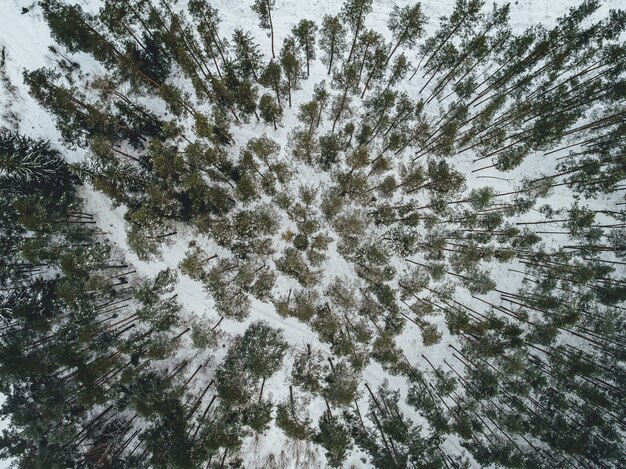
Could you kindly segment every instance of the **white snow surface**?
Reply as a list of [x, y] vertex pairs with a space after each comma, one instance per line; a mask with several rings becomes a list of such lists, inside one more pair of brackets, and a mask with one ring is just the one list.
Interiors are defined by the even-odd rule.
[[[32, 99], [22, 81], [22, 71], [50, 65], [51, 55], [47, 47], [53, 43], [39, 9], [32, 0], [0, 0], [0, 50], [5, 47], [7, 63], [3, 72], [11, 86], [9, 90], [0, 82], [0, 125], [17, 130], [27, 135], [51, 140], [70, 161], [79, 161], [84, 155], [82, 150], [69, 150], [63, 147], [53, 118]], [[94, 214], [99, 228], [108, 234], [108, 239], [125, 253], [127, 259], [136, 269], [139, 276], [151, 277], [166, 267], [176, 267], [184, 257], [189, 240], [196, 236], [190, 229], [179, 229], [171, 244], [163, 249], [161, 259], [147, 262], [141, 260], [127, 247], [123, 207], [114, 208], [106, 196], [87, 186], [83, 190], [87, 212]], [[296, 453], [300, 455], [299, 467], [324, 467], [324, 457], [321, 451], [313, 450], [312, 455], [303, 448], [290, 446], [280, 430], [273, 426], [266, 434], [248, 440], [241, 453], [245, 460], [245, 467], [263, 467], [269, 455], [273, 453], [278, 461], [283, 450], [288, 460], [288, 467], [296, 467]], [[299, 350], [308, 344], [325, 353], [329, 353], [329, 346], [319, 341], [315, 333], [305, 324], [295, 319], [279, 317], [272, 305], [254, 301], [250, 316], [243, 323], [225, 319], [220, 326], [222, 333], [232, 335], [241, 334], [250, 322], [261, 319], [282, 330], [293, 350]], [[277, 51], [293, 26], [303, 17], [319, 22], [324, 14], [340, 12], [341, 2], [332, 0], [277, 0], [273, 14]], [[581, 2], [577, 0], [520, 0], [512, 3], [510, 23], [515, 33], [540, 22], [548, 27], [570, 7]], [[250, 7], [251, 1], [213, 0], [212, 4], [219, 10], [222, 21], [220, 28], [222, 36], [229, 38], [236, 27], [251, 31], [265, 54], [269, 56], [269, 40]], [[181, 274], [175, 291], [187, 315], [216, 323], [219, 319], [201, 283]], [[449, 355], [448, 345], [455, 340], [445, 333], [440, 344], [426, 348], [421, 343], [419, 331], [407, 326], [399, 342], [411, 363], [418, 363], [420, 354], [425, 353], [436, 367]], [[286, 111], [281, 129], [269, 136], [286, 148], [288, 132], [296, 125], [297, 105], [310, 95], [314, 85], [327, 77], [319, 60], [312, 66], [310, 78], [302, 83], [302, 89], [294, 93], [294, 108]], [[498, 175], [518, 182], [522, 177], [548, 173], [554, 166], [556, 157], [527, 158], [520, 167], [506, 175]], [[374, 0], [374, 11], [367, 17], [367, 26], [391, 38], [385, 23], [394, 5], [402, 6], [413, 2]], [[388, 379], [392, 388], [401, 390], [402, 398], [406, 396], [406, 380], [388, 374], [374, 362], [365, 369], [363, 380], [373, 388]], [[491, 184], [498, 193], [514, 189], [507, 181], [478, 179], [471, 172], [471, 156], [466, 156], [463, 163], [457, 162], [455, 169], [467, 172], [467, 190]], [[438, 18], [451, 12], [455, 0], [422, 0], [424, 13], [430, 19], [427, 32], [431, 33], [438, 26]], [[276, 401], [286, 396], [290, 369], [286, 366], [266, 384], [266, 396], [272, 394]], [[508, 265], [493, 264], [493, 276], [505, 290], [512, 291], [520, 284], [519, 275], [508, 272]], [[265, 125], [245, 125], [243, 132], [233, 128], [239, 146], [254, 134], [269, 132]], [[571, 204], [570, 194], [565, 189], [557, 190], [550, 200], [552, 205], [566, 207]], [[367, 467], [362, 453], [354, 450], [346, 462], [346, 467]], [[349, 276], [351, 272], [334, 255], [333, 274]], [[456, 438], [449, 438], [445, 443], [445, 449], [456, 454], [463, 452]], [[624, 6], [623, 0], [605, 0], [600, 13]], [[81, 6], [88, 10], [97, 10], [99, 1], [82, 0]], [[310, 184], [319, 184], [315, 174], [304, 172], [300, 179], [310, 178]], [[419, 424], [421, 418], [404, 406], [404, 410]], [[458, 296], [472, 305], [472, 298], [460, 291]], [[208, 250], [209, 242], [198, 237], [198, 242]], [[364, 408], [367, 400], [361, 385], [361, 400]], [[318, 402], [317, 412], [323, 412], [322, 402]], [[9, 461], [0, 462], [0, 468], [9, 466]], [[603, 205], [607, 201], [600, 199], [594, 202]], [[184, 8], [184, 0], [174, 8]], [[547, 237], [543, 240], [548, 244], [554, 241]], [[29, 12], [21, 14], [22, 8], [29, 8]], [[444, 318], [433, 318], [436, 323]]]

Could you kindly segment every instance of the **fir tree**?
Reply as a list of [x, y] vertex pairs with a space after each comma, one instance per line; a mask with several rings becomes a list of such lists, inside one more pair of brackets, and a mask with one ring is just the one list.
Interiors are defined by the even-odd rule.
[[233, 35], [234, 52], [236, 57], [236, 66], [242, 78], [250, 80], [252, 78], [257, 82], [259, 78], [259, 71], [261, 68], [261, 54], [258, 49], [258, 45], [254, 44], [251, 34], [240, 29], [236, 29]]

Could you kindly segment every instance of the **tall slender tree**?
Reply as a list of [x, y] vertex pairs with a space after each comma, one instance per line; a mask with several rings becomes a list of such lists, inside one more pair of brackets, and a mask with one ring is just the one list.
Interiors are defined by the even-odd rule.
[[270, 30], [269, 36], [271, 39], [271, 44], [272, 58], [275, 59], [276, 57], [274, 47], [274, 27], [272, 19], [272, 11], [275, 4], [275, 0], [255, 0], [251, 8], [258, 15], [261, 28]]

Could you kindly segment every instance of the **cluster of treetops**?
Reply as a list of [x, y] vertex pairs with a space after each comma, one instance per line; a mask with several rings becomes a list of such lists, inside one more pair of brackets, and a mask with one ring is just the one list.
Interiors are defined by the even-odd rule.
[[[624, 453], [626, 249], [624, 198], [626, 167], [626, 45], [620, 40], [626, 27], [626, 11], [613, 11], [597, 20], [598, 0], [585, 0], [547, 28], [537, 25], [515, 34], [509, 24], [509, 5], [487, 8], [482, 0], [459, 0], [430, 36], [420, 3], [392, 9], [388, 22], [392, 41], [367, 26], [373, 0], [346, 0], [338, 15], [326, 15], [320, 23], [300, 19], [276, 50], [274, 36], [278, 18], [273, 0], [256, 0], [251, 8], [269, 34], [263, 50], [250, 33], [236, 28], [231, 38], [221, 33], [219, 12], [205, 0], [190, 0], [184, 10], [165, 0], [105, 0], [97, 14], [58, 0], [39, 2], [57, 45], [50, 48], [54, 66], [23, 73], [33, 97], [55, 117], [65, 145], [84, 149], [85, 161], [69, 165], [51, 144], [8, 131], [0, 133], [0, 392], [7, 396], [1, 412], [12, 420], [0, 439], [0, 456], [16, 457], [23, 468], [243, 468], [242, 444], [275, 425], [295, 447], [320, 446], [330, 467], [343, 467], [350, 451], [360, 449], [364, 462], [380, 468], [465, 468], [471, 463], [509, 467], [619, 467]], [[85, 210], [84, 183], [125, 207], [128, 246], [143, 260], [154, 259], [182, 227], [197, 234], [181, 263], [149, 279], [141, 278]], [[221, 331], [221, 321], [248, 319], [253, 299], [274, 303], [278, 314], [303, 321], [328, 347], [291, 347], [280, 330], [254, 320], [239, 337]], [[218, 313], [209, 321], [183, 311], [176, 298], [177, 271], [202, 283]], [[550, 171], [513, 181], [514, 190], [498, 192], [488, 185], [467, 190], [466, 179], [500, 179], [529, 159]], [[367, 383], [361, 372], [372, 362], [406, 384], [403, 389]], [[275, 400], [264, 384], [283, 368], [290, 370], [285, 387]], [[552, 193], [567, 190], [573, 205], [552, 207]], [[309, 77], [324, 77], [307, 96], [300, 88]], [[344, 263], [353, 277], [336, 277], [335, 262]], [[271, 454], [264, 467], [280, 467], [279, 457]], [[492, 269], [514, 280], [499, 283]], [[451, 450], [457, 441], [467, 454]], [[306, 183], [312, 173], [320, 184]]]

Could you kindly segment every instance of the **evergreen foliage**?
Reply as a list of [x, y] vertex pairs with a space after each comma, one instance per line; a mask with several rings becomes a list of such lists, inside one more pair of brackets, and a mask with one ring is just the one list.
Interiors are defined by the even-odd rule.
[[[345, 0], [338, 15], [313, 20], [294, 17], [286, 31], [275, 0], [255, 0], [248, 11], [269, 34], [272, 55], [241, 28], [224, 37], [220, 12], [204, 0], [177, 6], [158, 0], [104, 1], [98, 11], [60, 0], [39, 2], [54, 41], [54, 64], [22, 75], [34, 99], [56, 119], [62, 146], [0, 130], [0, 392], [7, 397], [0, 414], [12, 419], [0, 440], [0, 457], [15, 457], [19, 467], [204, 468], [245, 467], [250, 447], [270, 435], [295, 453], [305, 446], [331, 468], [358, 464], [384, 468], [539, 467], [621, 467], [624, 451], [625, 210], [623, 193], [625, 176], [626, 11], [603, 11], [598, 0], [584, 0], [558, 18], [553, 26], [534, 25], [519, 33], [509, 18], [514, 5], [488, 6], [481, 0], [461, 0], [430, 29], [421, 3], [392, 7], [385, 32], [373, 30], [368, 16], [378, 5], [371, 0]], [[85, 208], [97, 190], [122, 214], [129, 254], [121, 251], [102, 218]], [[207, 294], [206, 312], [188, 310], [177, 301], [198, 286]], [[64, 146], [78, 151], [80, 161], [68, 165]], [[158, 265], [153, 278], [137, 274]], [[260, 465], [277, 467], [273, 455]], [[297, 339], [281, 327], [297, 327]], [[200, 303], [191, 294], [184, 305]]]

